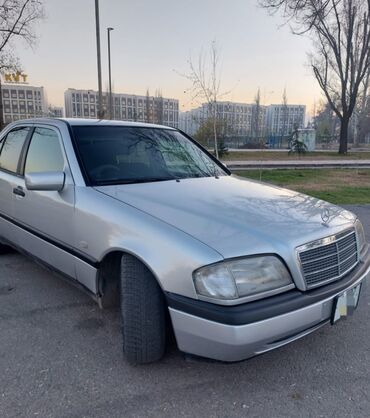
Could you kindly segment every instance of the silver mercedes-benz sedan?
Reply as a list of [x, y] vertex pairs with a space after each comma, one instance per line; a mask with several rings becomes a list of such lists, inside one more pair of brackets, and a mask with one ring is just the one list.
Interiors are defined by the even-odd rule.
[[134, 123], [91, 120], [34, 119], [16, 122], [8, 126], [0, 136], [0, 252], [12, 246], [48, 266], [84, 289], [103, 307], [119, 304], [121, 309], [124, 354], [130, 363], [145, 363], [160, 359], [164, 355], [168, 333], [173, 329], [179, 349], [185, 352], [225, 361], [238, 361], [279, 347], [352, 313], [357, 306], [370, 270], [370, 253], [360, 221], [348, 211], [302, 194], [232, 175], [227, 168], [193, 140], [178, 130], [162, 126]]

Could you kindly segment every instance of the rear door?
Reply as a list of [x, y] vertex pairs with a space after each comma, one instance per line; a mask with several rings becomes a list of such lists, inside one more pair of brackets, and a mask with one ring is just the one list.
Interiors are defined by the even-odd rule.
[[15, 236], [13, 194], [18, 192], [17, 187], [20, 176], [20, 158], [23, 149], [32, 130], [31, 126], [19, 126], [10, 130], [0, 142], [0, 238], [4, 238], [16, 244]]
[[[20, 176], [15, 179], [15, 187], [18, 192], [13, 194], [14, 208], [14, 218], [20, 226], [17, 230], [18, 243], [23, 249], [71, 277], [75, 279], [75, 260], [73, 254], [74, 232], [74, 205], [75, 199], [74, 184], [60, 133], [57, 128], [50, 126], [35, 126], [31, 137], [26, 145], [20, 169]], [[65, 175], [65, 185], [62, 191], [41, 191], [27, 190], [25, 185], [24, 174], [34, 172], [50, 172], [53, 171], [63, 171]]]

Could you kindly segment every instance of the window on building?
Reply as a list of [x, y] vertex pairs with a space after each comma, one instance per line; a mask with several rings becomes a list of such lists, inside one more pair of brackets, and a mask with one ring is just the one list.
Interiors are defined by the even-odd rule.
[[0, 157], [0, 168], [4, 169], [11, 172], [16, 173], [20, 154], [27, 136], [29, 132], [29, 128], [16, 128], [8, 133], [5, 139], [5, 141], [2, 147]]
[[27, 95], [26, 93], [27, 99], [31, 99], [32, 101], [33, 97], [32, 91], [27, 91]]
[[88, 102], [88, 95], [87, 94], [83, 94], [83, 102], [86, 103]]
[[45, 128], [36, 128], [33, 134], [27, 155], [25, 169], [25, 173], [36, 172], [58, 171], [62, 171], [64, 167], [64, 160], [58, 137], [55, 131]]
[[3, 90], [2, 95], [3, 93], [3, 98], [9, 98], [9, 90]]
[[11, 97], [13, 98], [17, 98], [17, 91], [15, 90], [11, 90]]

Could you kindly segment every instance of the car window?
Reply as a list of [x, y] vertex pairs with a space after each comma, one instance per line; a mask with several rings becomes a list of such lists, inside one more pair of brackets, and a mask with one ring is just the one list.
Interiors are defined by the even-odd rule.
[[59, 140], [57, 133], [53, 130], [45, 128], [36, 128], [33, 134], [27, 155], [25, 167], [25, 173], [35, 172], [58, 171], [62, 171], [64, 167], [64, 162], [63, 155]]
[[29, 132], [30, 128], [26, 127], [17, 128], [9, 132], [6, 137], [3, 145], [1, 150], [0, 159], [0, 168], [7, 170], [11, 172], [16, 173], [21, 152], [26, 139]]
[[176, 130], [155, 128], [110, 126], [73, 126], [74, 137], [85, 169], [92, 184], [128, 183], [158, 181], [199, 177], [204, 177], [226, 175], [225, 171], [212, 160], [200, 147]]

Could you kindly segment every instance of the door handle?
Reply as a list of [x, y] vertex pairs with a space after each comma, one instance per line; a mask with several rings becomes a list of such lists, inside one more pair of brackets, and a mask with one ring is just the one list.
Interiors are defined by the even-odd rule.
[[17, 195], [18, 196], [25, 197], [25, 192], [24, 192], [22, 187], [21, 186], [17, 186], [19, 187], [13, 188], [13, 194]]

